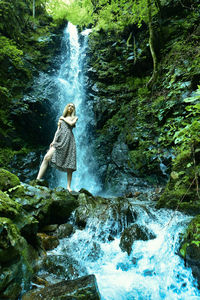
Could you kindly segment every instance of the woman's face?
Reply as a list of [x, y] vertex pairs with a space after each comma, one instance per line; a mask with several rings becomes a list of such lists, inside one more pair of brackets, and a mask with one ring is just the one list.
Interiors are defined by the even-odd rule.
[[68, 107], [67, 111], [71, 113], [74, 111], [74, 105], [73, 104], [69, 104]]

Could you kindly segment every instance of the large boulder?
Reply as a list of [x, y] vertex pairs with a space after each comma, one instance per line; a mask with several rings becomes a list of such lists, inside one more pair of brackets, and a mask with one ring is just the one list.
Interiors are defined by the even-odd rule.
[[67, 190], [63, 189], [58, 189], [52, 190], [44, 186], [32, 186], [27, 184], [23, 184], [12, 189], [8, 192], [10, 197], [16, 202], [21, 205], [24, 210], [30, 215], [34, 217], [39, 223], [41, 227], [42, 226], [53, 223], [60, 224], [67, 222], [72, 212], [78, 205], [78, 203], [75, 196], [71, 195]]
[[120, 243], [120, 247], [122, 250], [123, 251], [128, 253], [128, 255], [130, 255], [134, 241], [141, 240], [145, 241], [150, 239], [154, 239], [155, 237], [155, 235], [150, 232], [149, 232], [147, 228], [143, 226], [139, 226], [138, 224], [133, 224], [125, 229], [122, 234], [121, 236]]
[[42, 289], [38, 291], [31, 291], [26, 294], [22, 297], [22, 300], [37, 300], [41, 299], [46, 300], [53, 300], [51, 299], [58, 300], [69, 299], [96, 300], [100, 300], [100, 296], [97, 285], [95, 276], [93, 275], [89, 275], [73, 280], [63, 281], [49, 286]]

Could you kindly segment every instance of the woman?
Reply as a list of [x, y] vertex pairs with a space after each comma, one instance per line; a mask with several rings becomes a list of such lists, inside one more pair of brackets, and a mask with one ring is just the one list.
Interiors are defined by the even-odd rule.
[[74, 136], [72, 130], [76, 123], [78, 119], [75, 113], [75, 108], [74, 104], [70, 103], [66, 105], [63, 114], [60, 118], [58, 123], [58, 127], [54, 137], [53, 141], [50, 145], [50, 148], [46, 154], [41, 165], [37, 178], [38, 180], [42, 178], [47, 168], [49, 163], [54, 167], [61, 171], [67, 172], [67, 188], [69, 192], [71, 192], [71, 188], [72, 172], [76, 170], [76, 146]]

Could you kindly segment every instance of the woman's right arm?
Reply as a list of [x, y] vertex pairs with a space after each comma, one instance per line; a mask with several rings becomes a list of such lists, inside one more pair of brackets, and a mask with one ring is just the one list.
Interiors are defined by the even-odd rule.
[[78, 118], [76, 115], [74, 118], [73, 116], [73, 120], [71, 117], [65, 117], [67, 118], [61, 117], [60, 118], [59, 120], [63, 120], [64, 121], [71, 126], [74, 126], [76, 123], [78, 119]]

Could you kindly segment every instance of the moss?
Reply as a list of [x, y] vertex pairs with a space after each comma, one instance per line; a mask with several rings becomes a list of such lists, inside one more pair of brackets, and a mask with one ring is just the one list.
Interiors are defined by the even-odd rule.
[[9, 148], [0, 148], [0, 167], [7, 167], [12, 159], [16, 153], [16, 152]]
[[13, 219], [20, 213], [21, 209], [21, 205], [17, 203], [8, 197], [8, 195], [1, 191], [0, 192], [0, 217], [4, 217]]
[[1, 168], [0, 171], [0, 190], [5, 191], [18, 185], [20, 185], [20, 181], [18, 177], [15, 175], [6, 170]]
[[[181, 246], [179, 250], [182, 257], [190, 259], [197, 259], [199, 263], [200, 255], [200, 215], [197, 215], [197, 216], [193, 218], [191, 222], [189, 224], [182, 238]], [[191, 250], [192, 248], [192, 252]]]

